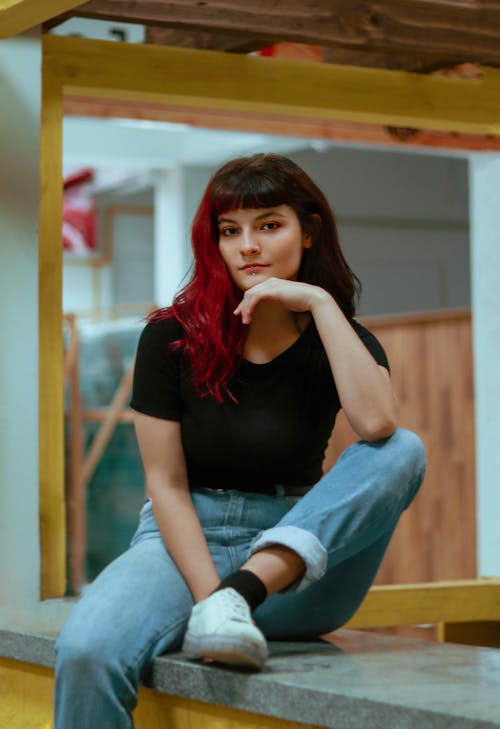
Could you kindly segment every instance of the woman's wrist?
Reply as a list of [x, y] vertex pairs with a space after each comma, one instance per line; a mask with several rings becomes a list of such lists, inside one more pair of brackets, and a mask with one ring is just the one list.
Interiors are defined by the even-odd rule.
[[312, 293], [310, 305], [309, 309], [312, 315], [314, 316], [316, 312], [322, 309], [330, 307], [338, 307], [332, 295], [324, 289], [318, 286], [314, 286], [314, 292]]

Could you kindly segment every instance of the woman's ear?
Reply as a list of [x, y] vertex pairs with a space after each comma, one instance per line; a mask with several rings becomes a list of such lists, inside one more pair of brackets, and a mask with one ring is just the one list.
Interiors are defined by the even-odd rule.
[[321, 227], [322, 221], [321, 217], [318, 213], [314, 213], [311, 215], [311, 219], [313, 223], [314, 228], [316, 229], [320, 229]]
[[318, 213], [314, 213], [310, 215], [310, 224], [308, 221], [308, 229], [305, 233], [303, 239], [303, 244], [304, 248], [310, 248], [314, 245], [314, 240], [318, 234], [321, 228], [321, 217]]

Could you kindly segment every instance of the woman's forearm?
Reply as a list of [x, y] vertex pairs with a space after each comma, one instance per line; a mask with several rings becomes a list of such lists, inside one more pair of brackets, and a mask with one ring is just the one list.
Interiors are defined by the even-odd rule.
[[397, 405], [390, 380], [378, 365], [359, 338], [332, 297], [323, 290], [311, 307], [316, 326], [329, 360], [342, 407], [352, 427], [363, 439], [372, 440], [390, 436], [397, 426]]
[[186, 487], [167, 486], [165, 484], [154, 486], [148, 484], [148, 492], [152, 499], [153, 511], [164, 541], [171, 556], [189, 587], [196, 603], [212, 593], [219, 583], [220, 579], [209, 551], [205, 537], [189, 491]]

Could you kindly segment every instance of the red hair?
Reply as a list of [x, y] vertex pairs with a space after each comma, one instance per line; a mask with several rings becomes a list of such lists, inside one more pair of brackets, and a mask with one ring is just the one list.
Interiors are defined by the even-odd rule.
[[348, 266], [340, 248], [334, 215], [323, 193], [299, 166], [287, 158], [274, 154], [258, 154], [231, 160], [214, 173], [206, 189], [192, 224], [192, 243], [194, 254], [194, 264], [190, 280], [176, 296], [172, 305], [154, 312], [149, 317], [150, 322], [174, 316], [184, 328], [186, 336], [172, 345], [188, 357], [194, 385], [200, 396], [213, 396], [220, 404], [226, 394], [231, 397], [230, 384], [241, 361], [247, 328], [233, 313], [242, 296], [241, 291], [235, 286], [219, 253], [218, 217], [229, 210], [267, 208], [285, 204], [294, 209], [303, 230], [312, 236], [312, 248], [305, 249], [297, 280], [322, 287], [332, 295], [347, 318], [352, 319], [360, 286], [359, 281]]

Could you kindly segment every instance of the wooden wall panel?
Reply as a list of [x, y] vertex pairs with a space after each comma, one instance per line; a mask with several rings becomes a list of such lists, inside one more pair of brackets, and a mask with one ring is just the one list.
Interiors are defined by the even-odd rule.
[[[400, 424], [418, 433], [424, 442], [427, 450], [427, 473], [419, 494], [410, 508], [402, 517], [376, 580], [378, 584], [419, 582], [476, 577], [476, 533], [474, 415], [471, 321], [469, 311], [453, 311], [361, 320], [380, 340], [387, 352], [391, 367], [393, 384], [400, 403]], [[345, 447], [356, 439], [345, 418], [341, 413], [336, 424], [327, 459], [332, 462]]]

